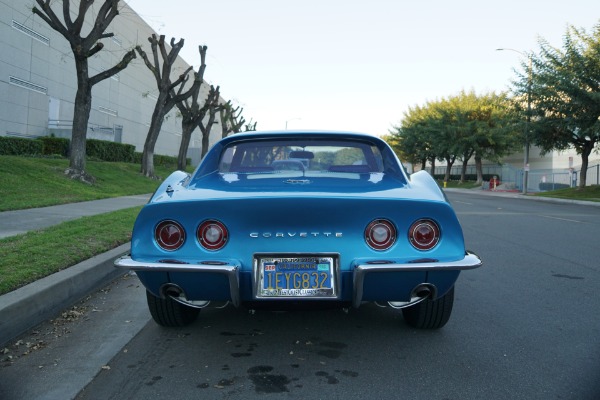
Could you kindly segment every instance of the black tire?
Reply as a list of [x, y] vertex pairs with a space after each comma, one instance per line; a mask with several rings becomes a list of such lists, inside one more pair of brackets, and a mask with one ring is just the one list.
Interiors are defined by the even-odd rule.
[[427, 299], [417, 304], [402, 309], [403, 315], [406, 323], [411, 326], [420, 329], [438, 329], [443, 327], [448, 321], [452, 312], [454, 297], [454, 285], [445, 295], [435, 300], [431, 300]]
[[152, 317], [157, 324], [167, 327], [180, 327], [188, 325], [195, 321], [201, 309], [187, 306], [168, 297], [164, 299], [155, 296], [146, 290], [148, 307]]

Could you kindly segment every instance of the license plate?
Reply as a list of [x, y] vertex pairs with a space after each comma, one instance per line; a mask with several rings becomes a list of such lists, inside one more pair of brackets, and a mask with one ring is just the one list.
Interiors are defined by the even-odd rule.
[[306, 257], [301, 256], [297, 257], [266, 257], [257, 259], [258, 276], [257, 285], [257, 297], [265, 297], [269, 298], [278, 297], [335, 297], [335, 261], [333, 257], [311, 256]]

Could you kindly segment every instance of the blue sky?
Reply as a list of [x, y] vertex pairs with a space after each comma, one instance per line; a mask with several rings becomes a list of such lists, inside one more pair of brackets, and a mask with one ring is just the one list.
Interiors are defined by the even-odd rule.
[[568, 24], [591, 31], [600, 21], [600, 6], [597, 0], [509, 0], [490, 2], [483, 0], [431, 1], [377, 0], [221, 0], [217, 1], [155, 0], [128, 0], [128, 4], [158, 32], [168, 38], [185, 38], [185, 45], [180, 54], [189, 64], [199, 65], [198, 45], [208, 45], [206, 78], [210, 83], [221, 86], [221, 95], [244, 107], [244, 116], [257, 122], [260, 130], [284, 129], [287, 123], [289, 129], [318, 129], [359, 131], [377, 135], [387, 134], [391, 127], [399, 123], [408, 107], [471, 90], [478, 93], [507, 90], [523, 57], [514, 51], [494, 51], [498, 48], [510, 48], [525, 52], [539, 50], [538, 39], [542, 37], [555, 47], [562, 47], [562, 39]]

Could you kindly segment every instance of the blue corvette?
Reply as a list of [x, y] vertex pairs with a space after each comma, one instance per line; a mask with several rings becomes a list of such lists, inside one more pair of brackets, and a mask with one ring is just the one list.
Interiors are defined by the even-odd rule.
[[381, 302], [402, 310], [405, 321], [413, 327], [435, 329], [445, 325], [452, 311], [455, 283], [461, 271], [478, 267], [482, 262], [475, 254], [465, 251], [463, 234], [455, 213], [442, 192], [427, 172], [418, 172], [408, 177], [394, 153], [384, 141], [370, 135], [340, 132], [283, 132], [248, 132], [231, 136], [215, 144], [192, 175], [178, 171], [165, 180], [138, 216], [133, 230], [131, 254], [115, 260], [116, 267], [134, 270], [146, 288], [149, 310], [154, 320], [162, 326], [182, 326], [193, 322], [201, 309], [213, 301], [226, 301], [251, 307], [308, 303], [359, 307], [363, 302]]

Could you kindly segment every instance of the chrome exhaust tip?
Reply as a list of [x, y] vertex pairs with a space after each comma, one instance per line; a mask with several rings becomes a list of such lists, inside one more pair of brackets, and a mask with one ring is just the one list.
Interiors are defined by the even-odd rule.
[[396, 309], [400, 309], [417, 304], [429, 298], [434, 299], [437, 297], [437, 289], [434, 284], [426, 283], [422, 283], [412, 288], [410, 296], [410, 300], [406, 302], [395, 302], [391, 301], [387, 303], [389, 306]]
[[183, 289], [177, 285], [170, 283], [163, 285], [160, 289], [160, 294], [162, 298], [169, 298], [177, 302], [190, 307], [197, 308], [203, 308], [207, 307], [210, 303], [210, 301], [204, 300], [188, 300], [186, 295]]

